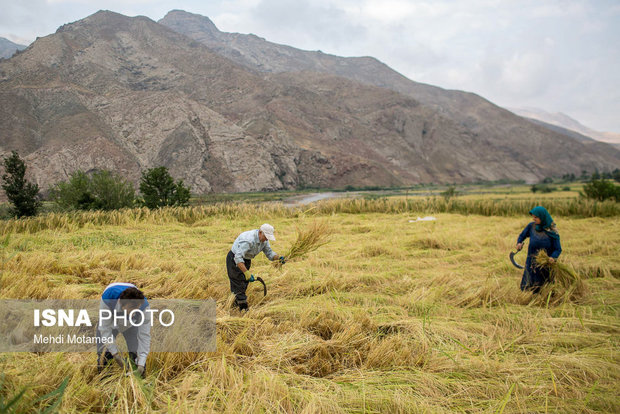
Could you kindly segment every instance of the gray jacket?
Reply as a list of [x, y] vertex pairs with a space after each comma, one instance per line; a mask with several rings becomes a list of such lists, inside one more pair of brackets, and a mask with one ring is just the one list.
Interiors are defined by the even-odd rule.
[[262, 251], [271, 261], [278, 255], [271, 249], [268, 239], [264, 242], [260, 242], [258, 234], [260, 230], [256, 229], [241, 233], [234, 242], [231, 250], [234, 255], [234, 260], [236, 264], [244, 262], [244, 259], [252, 259]]

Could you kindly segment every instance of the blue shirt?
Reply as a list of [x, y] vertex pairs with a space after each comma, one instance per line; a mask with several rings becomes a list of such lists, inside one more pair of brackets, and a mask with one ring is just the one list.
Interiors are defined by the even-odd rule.
[[[137, 337], [138, 341], [137, 356], [137, 365], [145, 365], [150, 348], [151, 337], [150, 333], [151, 325], [151, 313], [145, 311], [149, 309], [148, 303], [145, 298], [144, 304], [141, 308], [145, 316], [144, 322], [138, 326], [138, 332]], [[108, 310], [118, 315], [123, 315], [119, 298], [121, 293], [128, 288], [137, 286], [129, 283], [112, 283], [105, 289], [100, 302], [100, 310]], [[100, 320], [99, 330], [102, 337], [113, 338], [112, 343], [107, 344], [107, 349], [111, 354], [115, 354], [119, 351], [112, 331], [124, 332], [134, 326], [128, 320], [111, 318]]]
[[241, 233], [234, 242], [231, 250], [234, 255], [234, 259], [236, 264], [244, 262], [245, 259], [252, 259], [262, 251], [271, 261], [278, 255], [271, 249], [268, 239], [264, 242], [260, 242], [259, 237], [259, 230], [255, 229]]
[[549, 257], [556, 259], [558, 258], [562, 251], [559, 239], [556, 239], [549, 236], [543, 231], [536, 231], [536, 225], [531, 221], [519, 235], [517, 242], [522, 243], [526, 238], [530, 237], [530, 242], [528, 248], [528, 258], [536, 255], [540, 249], [544, 249]]

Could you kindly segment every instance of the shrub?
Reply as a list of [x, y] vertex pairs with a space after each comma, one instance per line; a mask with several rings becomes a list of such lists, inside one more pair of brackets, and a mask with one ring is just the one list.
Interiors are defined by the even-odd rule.
[[53, 201], [60, 207], [67, 210], [114, 210], [134, 206], [135, 202], [135, 191], [131, 183], [118, 174], [105, 170], [94, 172], [90, 178], [85, 172], [77, 171], [72, 174], [67, 182], [62, 181], [58, 183], [51, 189], [50, 194]]
[[583, 192], [586, 198], [600, 201], [611, 200], [620, 201], [620, 187], [615, 185], [612, 181], [608, 181], [603, 179], [592, 179], [589, 183], [585, 184], [583, 188]]
[[112, 210], [131, 207], [135, 204], [135, 191], [132, 184], [128, 180], [117, 174], [106, 170], [102, 170], [94, 173], [91, 179], [91, 200], [86, 199], [85, 202], [91, 202], [94, 208], [104, 210]]
[[89, 209], [89, 207], [84, 204], [91, 204], [86, 200], [91, 197], [90, 195], [90, 178], [83, 172], [78, 170], [72, 173], [68, 181], [61, 181], [55, 184], [50, 190], [50, 198], [60, 207], [67, 210], [72, 209]]
[[26, 166], [24, 161], [20, 158], [17, 152], [13, 151], [10, 156], [3, 159], [5, 172], [2, 176], [2, 186], [10, 202], [13, 206], [11, 214], [20, 217], [33, 216], [37, 214], [41, 204], [38, 198], [39, 188], [37, 184], [31, 183], [25, 179]]
[[142, 173], [140, 185], [140, 189], [143, 199], [143, 204], [149, 208], [157, 208], [167, 206], [184, 206], [188, 205], [190, 197], [190, 189], [184, 186], [182, 179], [175, 183], [165, 166], [160, 167], [152, 168]]
[[531, 191], [534, 193], [538, 192], [543, 193], [550, 193], [556, 190], [556, 188], [555, 187], [544, 184], [536, 184], [531, 186]]

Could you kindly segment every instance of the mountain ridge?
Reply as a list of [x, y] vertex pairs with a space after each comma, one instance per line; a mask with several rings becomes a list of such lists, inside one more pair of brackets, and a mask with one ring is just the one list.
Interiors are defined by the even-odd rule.
[[[114, 12], [100, 11], [86, 18], [60, 27], [54, 34], [38, 39], [26, 51], [0, 63], [0, 99], [8, 104], [6, 112], [0, 112], [0, 154], [17, 148], [26, 158], [31, 176], [44, 189], [78, 169], [89, 171], [106, 168], [120, 172], [136, 183], [143, 169], [165, 164], [176, 178], [182, 178], [195, 192], [276, 190], [306, 187], [344, 187], [348, 185], [406, 185], [424, 182], [461, 182], [510, 178], [535, 181], [554, 172], [578, 172], [587, 167], [606, 169], [620, 161], [620, 152], [582, 143], [524, 122], [516, 127], [525, 134], [525, 142], [520, 144], [502, 138], [503, 130], [493, 136], [449, 115], [456, 109], [425, 104], [411, 95], [324, 72], [264, 72], [243, 66], [197, 41], [144, 17], [127, 17]], [[557, 149], [578, 154], [573, 158], [555, 154]], [[537, 147], [534, 153], [521, 149], [523, 144]], [[556, 164], [548, 166], [548, 153]], [[505, 116], [521, 119], [504, 110]]]
[[5, 58], [9, 58], [19, 51], [23, 50], [28, 46], [15, 43], [6, 38], [0, 37], [0, 59]]
[[[500, 114], [508, 122], [515, 122], [514, 111], [500, 107], [474, 93], [447, 89], [412, 81], [375, 58], [367, 56], [345, 58], [316, 51], [305, 51], [288, 46], [269, 42], [259, 36], [221, 32], [213, 22], [207, 17], [178, 10], [171, 10], [159, 22], [206, 45], [216, 52], [246, 67], [260, 72], [315, 71], [345, 77], [349, 79], [376, 86], [388, 88], [412, 97], [426, 105], [447, 113], [451, 117], [475, 129], [484, 129], [479, 120], [481, 113], [492, 111]], [[596, 139], [602, 142], [611, 142], [597, 136]], [[199, 30], [204, 26], [208, 26], [209, 30], [203, 31]], [[573, 130], [586, 135], [584, 130]], [[479, 108], [478, 113], [471, 108]]]
[[544, 122], [570, 130], [586, 136], [598, 141], [616, 145], [620, 145], [620, 133], [597, 131], [584, 125], [570, 116], [560, 112], [556, 113], [551, 113], [539, 108], [528, 107], [514, 108], [506, 108], [520, 116]]

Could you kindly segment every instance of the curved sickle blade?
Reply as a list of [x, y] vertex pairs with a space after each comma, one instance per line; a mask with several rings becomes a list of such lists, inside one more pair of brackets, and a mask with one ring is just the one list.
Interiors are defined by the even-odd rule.
[[519, 269], [523, 269], [524, 267], [520, 265], [514, 260], [514, 256], [518, 253], [518, 251], [516, 252], [511, 252], [509, 256], [512, 263], [515, 267]]
[[264, 292], [264, 296], [266, 296], [267, 292], [267, 288], [265, 283], [261, 277], [258, 277], [255, 279], [263, 284]]

